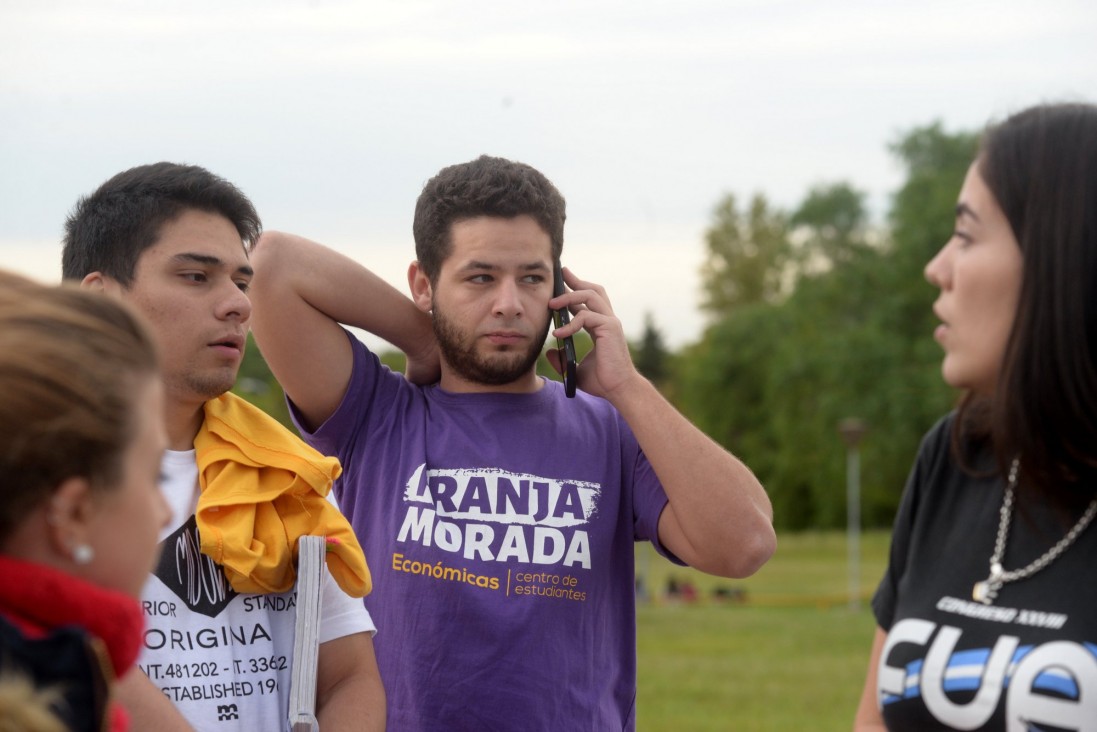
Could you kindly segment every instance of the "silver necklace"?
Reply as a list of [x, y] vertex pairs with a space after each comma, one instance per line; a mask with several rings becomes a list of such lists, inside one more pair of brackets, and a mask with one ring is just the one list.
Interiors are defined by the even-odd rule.
[[1015, 457], [1011, 464], [1008, 482], [1000, 512], [1000, 519], [994, 551], [990, 559], [990, 573], [986, 580], [975, 583], [972, 594], [973, 600], [988, 605], [993, 603], [1000, 588], [1006, 583], [1027, 578], [1046, 567], [1063, 553], [1089, 525], [1097, 512], [1097, 497], [1091, 502], [1083, 515], [1059, 542], [1041, 556], [1025, 567], [1017, 570], [1005, 571], [1001, 564], [1009, 531], [1019, 464], [1019, 460]]

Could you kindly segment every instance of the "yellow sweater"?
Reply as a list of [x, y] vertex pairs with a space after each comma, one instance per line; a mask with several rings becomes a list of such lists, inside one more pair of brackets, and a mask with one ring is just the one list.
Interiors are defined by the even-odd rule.
[[304, 534], [328, 537], [327, 565], [333, 577], [347, 594], [360, 598], [371, 590], [371, 580], [365, 557], [350, 524], [325, 497], [342, 469], [337, 459], [321, 455], [264, 412], [231, 392], [205, 403], [205, 419], [194, 442], [201, 490], [196, 511], [196, 521], [201, 541], [201, 551], [222, 566], [231, 585], [240, 593], [279, 593], [294, 587], [297, 539]]

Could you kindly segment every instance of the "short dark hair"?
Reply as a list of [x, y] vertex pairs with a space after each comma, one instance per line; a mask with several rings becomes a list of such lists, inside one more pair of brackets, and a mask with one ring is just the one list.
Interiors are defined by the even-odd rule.
[[221, 215], [230, 221], [239, 233], [243, 246], [249, 251], [262, 230], [261, 221], [251, 201], [233, 184], [199, 166], [160, 162], [131, 168], [110, 178], [93, 193], [80, 199], [66, 221], [62, 259], [62, 276], [68, 280], [78, 280], [93, 272], [101, 272], [128, 287], [132, 282], [137, 261], [145, 250], [156, 243], [162, 227], [188, 210], [194, 209]]
[[[1020, 455], [1022, 475], [1028, 483], [1056, 493], [1097, 493], [1097, 274], [1097, 106], [1086, 104], [1051, 104], [1028, 108], [987, 129], [975, 165], [1009, 222], [1022, 254], [1022, 282], [1015, 318], [986, 424], [1001, 469]], [[975, 398], [969, 395], [964, 406], [970, 407]]]
[[454, 223], [480, 216], [511, 218], [526, 214], [534, 218], [550, 237], [554, 262], [559, 259], [563, 245], [563, 231], [566, 215], [564, 198], [544, 175], [529, 165], [500, 158], [483, 155], [473, 161], [446, 167], [426, 183], [416, 205], [413, 227], [417, 258], [421, 268], [431, 281], [435, 282], [452, 245], [451, 232]]

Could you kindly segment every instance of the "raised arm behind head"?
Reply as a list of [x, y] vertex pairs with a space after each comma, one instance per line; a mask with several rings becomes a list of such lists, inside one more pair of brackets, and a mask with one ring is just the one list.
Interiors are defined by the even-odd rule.
[[438, 363], [429, 316], [417, 309], [409, 298], [358, 263], [337, 252], [305, 238], [278, 232], [265, 232], [253, 250], [254, 277], [249, 294], [254, 305], [252, 327], [257, 342], [275, 376], [310, 428], [316, 428], [335, 412], [346, 390], [352, 367], [352, 352], [343, 325], [359, 328], [379, 336], [404, 351], [408, 358], [408, 378], [419, 383], [437, 380]]

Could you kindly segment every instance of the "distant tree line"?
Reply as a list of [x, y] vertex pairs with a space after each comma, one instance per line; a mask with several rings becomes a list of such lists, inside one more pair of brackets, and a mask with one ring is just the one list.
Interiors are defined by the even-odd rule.
[[891, 149], [906, 170], [906, 181], [893, 196], [884, 229], [869, 228], [863, 195], [845, 182], [814, 187], [794, 212], [775, 210], [760, 193], [741, 210], [735, 197], [728, 194], [716, 205], [706, 237], [707, 255], [701, 274], [704, 308], [713, 318], [699, 341], [675, 354], [666, 393], [693, 422], [752, 466], [774, 502], [776, 524], [783, 529], [831, 528], [845, 525], [846, 447], [837, 430], [843, 418], [860, 418], [869, 428], [861, 442], [862, 516], [866, 526], [889, 526], [922, 434], [954, 405], [956, 395], [940, 379], [941, 348], [930, 336], [936, 323], [931, 307], [938, 292], [925, 281], [922, 268], [951, 235], [957, 193], [975, 151], [975, 134], [948, 134], [937, 124], [909, 131]]
[[[950, 134], [935, 123], [903, 134], [890, 148], [907, 173], [905, 182], [893, 196], [884, 226], [870, 227], [863, 194], [846, 181], [815, 186], [794, 211], [779, 210], [758, 192], [743, 206], [732, 193], [717, 201], [705, 236], [706, 252], [699, 283], [709, 323], [698, 342], [670, 353], [648, 313], [642, 335], [632, 346], [636, 365], [701, 429], [741, 458], [756, 472], [772, 499], [779, 529], [837, 528], [845, 524], [846, 448], [837, 430], [841, 420], [856, 416], [869, 426], [861, 445], [862, 515], [865, 526], [889, 526], [922, 433], [951, 408], [956, 396], [940, 379], [941, 350], [930, 335], [936, 322], [930, 308], [937, 292], [923, 279], [923, 267], [951, 234], [957, 193], [975, 151], [976, 135], [965, 132]], [[251, 342], [236, 391], [288, 424], [282, 392]], [[403, 370], [403, 355], [392, 351], [381, 356], [390, 369]], [[580, 357], [591, 348], [590, 339], [582, 332], [576, 340]], [[542, 359], [538, 371], [553, 379], [554, 371]]]

